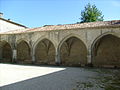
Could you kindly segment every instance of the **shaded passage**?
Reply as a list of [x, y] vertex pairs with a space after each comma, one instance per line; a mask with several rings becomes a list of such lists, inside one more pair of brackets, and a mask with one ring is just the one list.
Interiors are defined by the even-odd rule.
[[44, 39], [38, 43], [35, 49], [35, 54], [36, 64], [55, 64], [55, 48], [52, 42], [47, 39]]
[[85, 65], [87, 62], [87, 56], [86, 58], [87, 54], [87, 50], [86, 47], [83, 42], [79, 39], [75, 37], [70, 37], [72, 38], [68, 38], [65, 42], [64, 41], [60, 49], [60, 54], [61, 60], [63, 65], [74, 66], [78, 66]]
[[31, 60], [30, 52], [30, 48], [28, 44], [26, 43], [28, 42], [22, 41], [21, 42], [17, 44], [17, 61], [20, 63], [29, 63], [33, 60]]
[[103, 37], [98, 40], [95, 44], [93, 50], [93, 62], [94, 66], [109, 66], [107, 65], [112, 66], [110, 65], [115, 66], [120, 66], [120, 38], [117, 37], [112, 35], [107, 35]]
[[4, 41], [3, 41], [1, 42], [0, 43], [0, 61], [6, 63], [12, 62], [12, 50], [10, 45], [8, 45], [10, 44]]

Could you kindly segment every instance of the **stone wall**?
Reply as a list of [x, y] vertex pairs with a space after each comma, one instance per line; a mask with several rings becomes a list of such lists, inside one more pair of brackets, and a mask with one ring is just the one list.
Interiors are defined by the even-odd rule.
[[120, 66], [120, 38], [117, 37], [110, 34], [109, 36], [109, 34], [99, 39], [96, 43], [94, 47], [94, 55], [93, 64], [96, 66], [104, 66], [109, 65], [114, 66], [112, 65], [119, 66]]
[[51, 41], [47, 40], [48, 39], [44, 39], [38, 43], [35, 49], [35, 58], [36, 62], [34, 63], [39, 64], [55, 64], [55, 48]]
[[21, 41], [21, 42], [17, 44], [17, 49], [16, 47], [17, 51], [17, 62], [20, 63], [25, 63], [23, 62], [28, 63], [32, 62], [31, 59], [32, 61], [31, 57], [30, 53], [31, 55], [30, 51], [31, 52], [29, 45], [24, 41]]
[[[115, 66], [120, 67], [120, 39], [120, 27], [118, 26], [114, 27], [88, 28], [78, 29], [80, 28], [74, 29], [60, 30], [40, 31], [39, 30], [34, 32], [21, 33], [11, 34], [1, 34], [0, 36], [0, 40], [1, 42], [6, 41], [11, 47], [11, 51], [16, 50], [18, 54], [14, 53], [12, 55], [12, 59], [14, 63], [14, 61], [25, 60], [32, 62], [30, 63], [41, 64], [50, 64], [54, 65], [57, 64], [69, 66], [84, 66], [88, 64], [92, 64], [95, 66], [106, 66], [104, 67], [111, 66]], [[28, 43], [24, 45], [22, 44], [18, 45], [18, 41], [19, 42], [22, 41]], [[0, 58], [2, 58], [2, 55], [1, 53]], [[26, 59], [20, 59], [24, 57]], [[22, 57], [21, 55], [22, 53], [23, 55]], [[1, 59], [1, 60], [2, 61], [4, 59]], [[18, 57], [20, 58], [15, 58]]]
[[10, 45], [8, 45], [10, 44], [4, 41], [2, 42], [0, 42], [0, 58], [1, 62], [8, 62], [6, 63], [12, 62], [12, 50]]
[[60, 58], [63, 65], [72, 66], [79, 66], [87, 64], [87, 51], [86, 47], [82, 41], [75, 37], [70, 37], [72, 38], [67, 39], [62, 45], [60, 49]]

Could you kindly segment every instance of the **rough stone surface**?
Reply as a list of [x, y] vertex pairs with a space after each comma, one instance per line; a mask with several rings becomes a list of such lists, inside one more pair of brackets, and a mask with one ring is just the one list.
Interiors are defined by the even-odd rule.
[[[112, 65], [113, 67], [117, 65], [118, 68], [120, 65], [120, 50], [119, 46], [120, 40], [119, 41], [120, 35], [120, 22], [118, 19], [118, 21], [98, 22], [88, 23], [78, 24], [62, 25], [58, 25], [46, 26], [38, 28], [30, 29], [24, 29], [24, 31], [12, 32], [1, 33], [0, 36], [0, 47], [1, 45], [0, 53], [1, 63], [4, 59], [8, 59], [9, 58], [4, 56], [4, 51], [5, 51], [7, 57], [10, 53], [10, 55], [9, 60], [12, 56], [12, 62], [16, 61], [15, 57], [19, 57], [19, 59], [22, 60], [21, 58], [25, 58], [24, 61], [42, 64], [54, 64], [73, 65], [73, 66], [77, 64], [78, 66], [89, 64], [96, 64], [93, 66], [98, 66], [99, 62], [101, 67], [106, 65], [110, 66]], [[6, 46], [3, 50], [4, 44], [5, 41], [9, 47], [9, 50]], [[75, 37], [73, 44], [70, 44], [72, 40], [71, 37]], [[23, 44], [19, 45], [18, 42], [24, 42], [28, 44]], [[17, 50], [17, 54], [13, 53], [12, 54], [13, 50]], [[94, 52], [97, 52], [97, 58], [94, 53]], [[105, 37], [109, 36], [110, 37], [106, 38]], [[99, 42], [99, 45], [96, 44]], [[53, 44], [49, 44], [49, 42], [51, 43]], [[45, 43], [45, 44], [42, 43], [46, 42]], [[112, 37], [117, 37], [115, 38]], [[98, 41], [103, 41], [101, 42]], [[68, 44], [65, 43], [67, 42]]]
[[86, 47], [83, 43], [83, 42], [78, 39], [74, 37], [70, 37], [72, 38], [67, 39], [62, 45], [60, 49], [61, 49], [61, 54], [60, 52], [61, 58], [60, 56], [61, 60], [61, 61], [63, 65], [72, 66], [79, 66], [87, 64], [87, 56], [86, 58], [87, 54], [87, 50]]
[[119, 68], [120, 64], [120, 38], [118, 38], [114, 36], [110, 35], [107, 35], [103, 37], [99, 40], [98, 41], [97, 43], [96, 41], [95, 50], [92, 52], [94, 52], [94, 56], [93, 63], [95, 65], [99, 65], [97, 66], [102, 65], [109, 65], [118, 66]]
[[21, 41], [21, 42], [17, 44], [17, 61], [18, 63], [22, 63], [26, 62], [26, 63], [31, 61], [32, 59], [31, 58], [30, 51], [31, 53], [29, 45], [24, 41]]
[[55, 64], [55, 48], [53, 44], [51, 43], [52, 42], [46, 39], [45, 39], [43, 40], [37, 44], [35, 51], [35, 56], [36, 62], [34, 63], [39, 64]]

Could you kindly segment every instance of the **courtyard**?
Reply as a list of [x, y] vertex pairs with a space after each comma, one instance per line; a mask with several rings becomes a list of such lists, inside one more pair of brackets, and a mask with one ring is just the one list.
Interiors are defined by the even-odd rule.
[[0, 67], [0, 90], [120, 90], [120, 70], [118, 69], [105, 69], [91, 68], [73, 67], [47, 66], [38, 66], [22, 65], [6, 64], [2, 64], [1, 62]]

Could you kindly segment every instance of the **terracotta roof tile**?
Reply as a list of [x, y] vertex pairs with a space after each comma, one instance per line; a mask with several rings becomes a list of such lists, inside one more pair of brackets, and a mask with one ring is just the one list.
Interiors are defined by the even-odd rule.
[[58, 25], [46, 25], [42, 27], [32, 28], [22, 29], [11, 31], [10, 31], [3, 33], [0, 34], [7, 34], [22, 33], [30, 32], [39, 31], [44, 31], [59, 30], [64, 30], [69, 29], [67, 30], [72, 29], [78, 29], [82, 28], [80, 29], [84, 28], [88, 28], [101, 27], [112, 26], [116, 26], [114, 25], [120, 26], [120, 20], [115, 20], [111, 21], [106, 21], [92, 22], [87, 23], [73, 24]]

